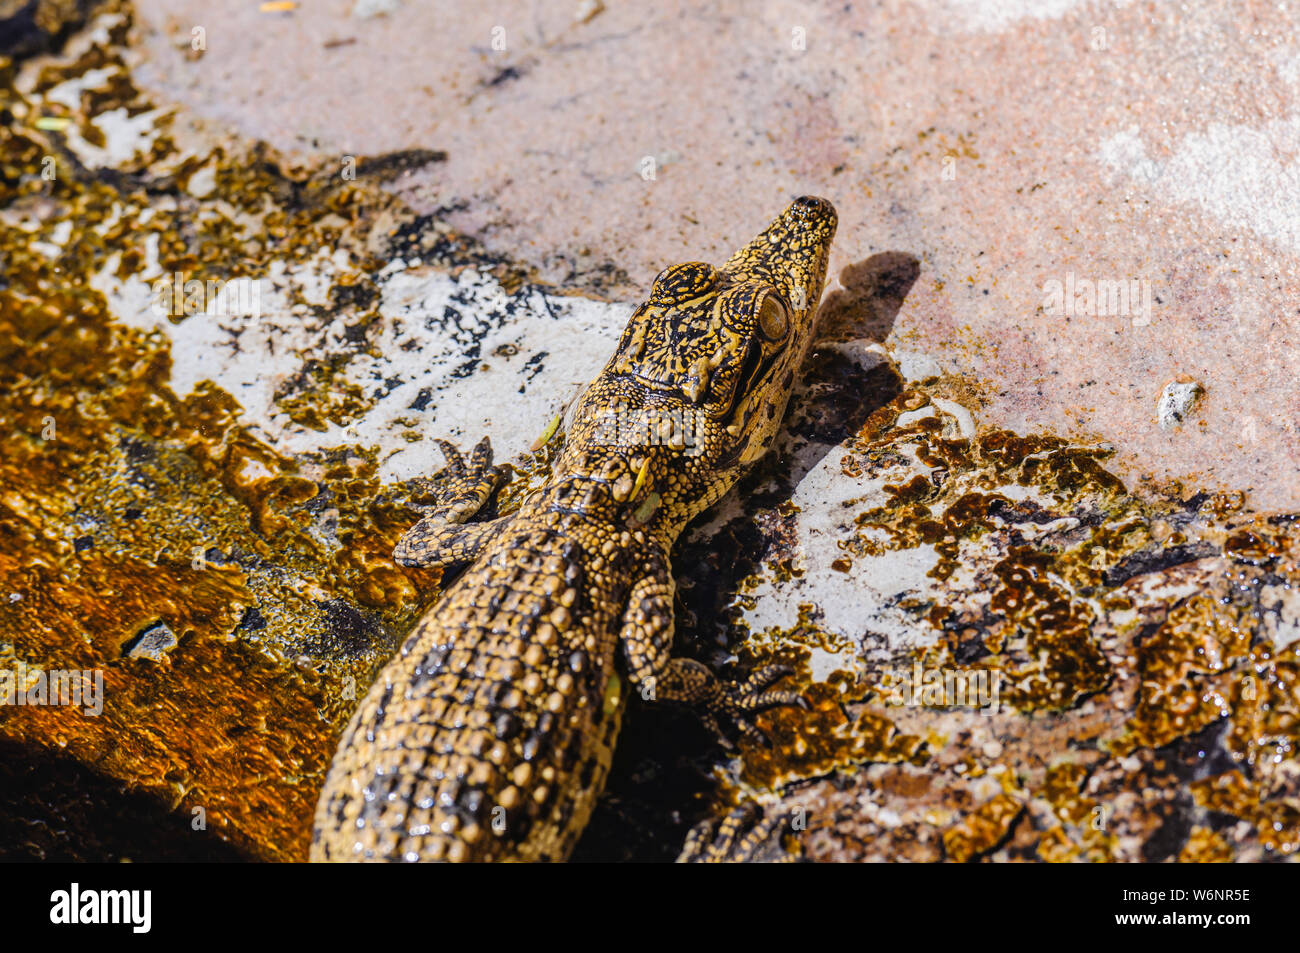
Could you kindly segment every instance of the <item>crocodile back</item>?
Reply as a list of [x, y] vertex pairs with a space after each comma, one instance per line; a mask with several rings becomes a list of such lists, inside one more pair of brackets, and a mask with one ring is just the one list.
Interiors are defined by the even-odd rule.
[[384, 669], [349, 722], [318, 807], [312, 857], [319, 860], [559, 860], [568, 856], [604, 785], [623, 708], [621, 684], [614, 665], [626, 588], [628, 551], [601, 544], [610, 531], [593, 533], [589, 519], [551, 511], [539, 519], [518, 519], [521, 530], [507, 530], [423, 617], [397, 655]]

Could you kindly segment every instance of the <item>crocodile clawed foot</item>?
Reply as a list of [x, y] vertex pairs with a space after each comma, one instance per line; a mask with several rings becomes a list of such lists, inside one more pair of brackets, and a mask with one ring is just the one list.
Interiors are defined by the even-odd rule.
[[447, 523], [463, 523], [469, 521], [482, 510], [487, 502], [508, 480], [513, 468], [508, 464], [493, 466], [493, 454], [489, 438], [484, 437], [471, 452], [468, 462], [454, 444], [444, 440], [436, 441], [447, 461], [447, 467], [434, 479], [423, 478], [411, 481], [415, 489], [413, 506]]
[[787, 863], [796, 861], [799, 857], [788, 852], [781, 843], [780, 832], [786, 817], [781, 814], [765, 816], [763, 810], [754, 802], [748, 801], [731, 811], [720, 821], [709, 819], [695, 826], [688, 835], [678, 858], [677, 863], [733, 863], [764, 862]]
[[[735, 750], [730, 736], [737, 732], [746, 740], [756, 745], [770, 747], [771, 742], [754, 721], [754, 716], [771, 708], [792, 705], [807, 709], [807, 702], [796, 692], [767, 690], [769, 686], [780, 679], [792, 674], [794, 670], [785, 665], [768, 665], [754, 671], [741, 683], [720, 682], [703, 664], [690, 660], [680, 659], [675, 661], [670, 699], [694, 708], [707, 728], [726, 750]], [[724, 730], [723, 721], [733, 727], [733, 731]]]
[[486, 437], [474, 448], [468, 463], [452, 443], [437, 440], [447, 460], [447, 467], [435, 478], [410, 481], [412, 492], [407, 504], [425, 513], [419, 522], [404, 533], [393, 550], [394, 561], [405, 566], [440, 567], [473, 560], [498, 533], [504, 523], [504, 518], [482, 521], [489, 502], [506, 482], [512, 469], [509, 465], [493, 466], [490, 442]]
[[[785, 665], [773, 664], [757, 669], [739, 684], [718, 683], [722, 691], [717, 700], [720, 712], [735, 728], [746, 741], [758, 746], [771, 748], [771, 741], [755, 722], [754, 716], [764, 711], [781, 706], [797, 706], [807, 710], [807, 702], [796, 692], [767, 690], [769, 686], [783, 678], [794, 673], [793, 669]], [[706, 718], [706, 724], [710, 721], [726, 748], [732, 748], [729, 737], [720, 731], [716, 717]]]

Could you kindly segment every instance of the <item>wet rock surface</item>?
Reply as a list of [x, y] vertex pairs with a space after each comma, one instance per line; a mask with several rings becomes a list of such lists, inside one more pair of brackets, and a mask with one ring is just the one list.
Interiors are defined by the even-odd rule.
[[[504, 505], [544, 477], [558, 434], [530, 453], [558, 411], [604, 361], [631, 309], [625, 274], [579, 295], [524, 256], [507, 256], [460, 230], [457, 211], [424, 207], [402, 186], [450, 161], [437, 141], [340, 162], [288, 153], [136, 87], [139, 27], [129, 6], [109, 3], [54, 56], [28, 56], [2, 70], [8, 114], [0, 129], [0, 417], [6, 425], [0, 517], [0, 689], [15, 703], [0, 705], [0, 848], [6, 859], [304, 859], [315, 801], [339, 731], [374, 673], [439, 593], [441, 573], [396, 567], [391, 547], [419, 516], [417, 479], [441, 470], [437, 436], [468, 444], [484, 433], [521, 468]], [[789, 819], [774, 844], [815, 860], [1254, 860], [1290, 857], [1300, 846], [1297, 517], [1248, 495], [1190, 481], [1140, 480], [1115, 463], [1123, 449], [1032, 425], [1008, 430], [989, 402], [998, 372], [960, 373], [924, 340], [899, 329], [933, 266], [902, 243], [843, 260], [779, 448], [688, 533], [675, 556], [679, 650], [736, 675], [764, 662], [786, 662], [810, 706], [763, 716], [772, 746], [723, 751], [690, 714], [632, 701], [610, 784], [576, 859], [672, 859], [692, 825], [747, 799]], [[1198, 404], [1183, 399], [1175, 435], [1194, 427]], [[1154, 427], [1159, 387], [1144, 404]]]

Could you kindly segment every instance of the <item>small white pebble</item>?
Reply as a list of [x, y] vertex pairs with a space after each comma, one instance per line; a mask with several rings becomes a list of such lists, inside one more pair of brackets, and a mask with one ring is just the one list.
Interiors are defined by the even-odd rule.
[[1193, 407], [1204, 393], [1204, 389], [1200, 384], [1193, 381], [1175, 381], [1166, 385], [1158, 402], [1157, 413], [1158, 424], [1162, 430], [1169, 431], [1180, 427]]
[[357, 0], [351, 12], [353, 18], [364, 20], [396, 13], [400, 6], [400, 0]]

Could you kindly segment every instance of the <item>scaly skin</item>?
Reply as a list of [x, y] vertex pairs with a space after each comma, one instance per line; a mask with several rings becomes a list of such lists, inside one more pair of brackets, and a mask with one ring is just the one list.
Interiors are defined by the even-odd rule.
[[648, 300], [632, 316], [614, 355], [572, 408], [551, 481], [507, 517], [471, 523], [504, 482], [504, 468], [494, 467], [486, 439], [466, 462], [446, 443], [449, 471], [433, 511], [403, 537], [394, 554], [405, 565], [472, 564], [422, 619], [368, 692], [345, 732], [317, 806], [313, 860], [562, 860], [570, 854], [604, 785], [627, 693], [695, 706], [715, 729], [721, 716], [754, 736], [753, 713], [799, 700], [794, 694], [764, 690], [787, 670], [772, 666], [739, 685], [722, 684], [699, 662], [672, 658], [674, 589], [668, 554], [684, 525], [730, 490], [746, 467], [771, 447], [808, 345], [836, 223], [834, 208], [823, 199], [800, 198], [719, 270], [695, 261], [670, 267], [657, 277]]

